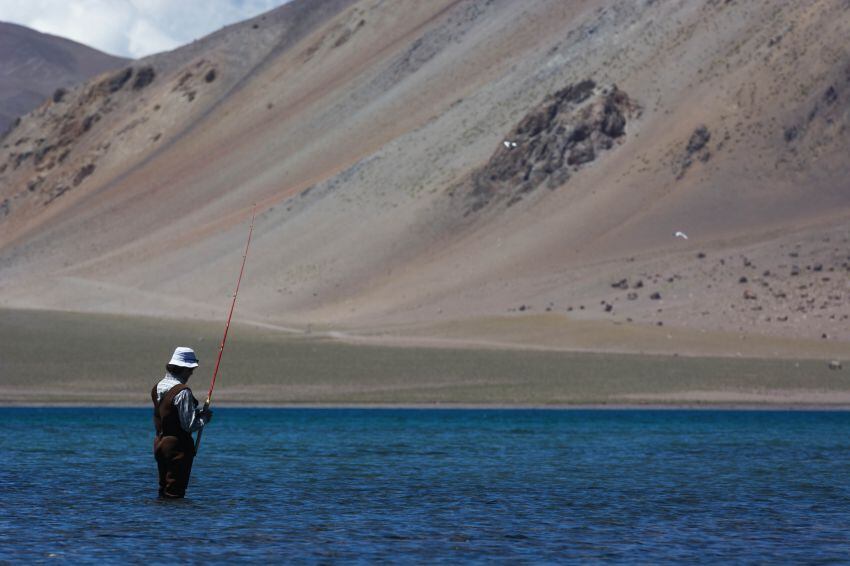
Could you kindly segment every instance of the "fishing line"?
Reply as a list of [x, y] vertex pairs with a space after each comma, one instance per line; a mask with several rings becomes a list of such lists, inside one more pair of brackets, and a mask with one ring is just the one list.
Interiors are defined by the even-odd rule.
[[[210, 386], [203, 409], [204, 412], [209, 408], [224, 349], [240, 286], [249, 250], [254, 224], [256, 208], [256, 203], [252, 210], [252, 218], [248, 238], [242, 263], [237, 282], [235, 291], [233, 295], [231, 307], [226, 323], [222, 340], [220, 346], [219, 351]], [[197, 439], [195, 445], [195, 453], [197, 454], [202, 439], [203, 427], [198, 432]]]

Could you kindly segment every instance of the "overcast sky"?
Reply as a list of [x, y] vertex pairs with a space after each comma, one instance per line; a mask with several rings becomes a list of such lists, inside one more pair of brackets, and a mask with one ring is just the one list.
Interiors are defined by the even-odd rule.
[[0, 20], [20, 24], [43, 32], [68, 38], [114, 55], [137, 58], [154, 53], [169, 50], [192, 41], [227, 25], [259, 14], [282, 4], [289, 0], [0, 0]]

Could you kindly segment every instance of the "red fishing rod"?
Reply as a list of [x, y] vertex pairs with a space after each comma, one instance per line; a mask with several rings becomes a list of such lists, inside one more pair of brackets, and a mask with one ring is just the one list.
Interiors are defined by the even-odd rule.
[[[210, 386], [203, 408], [204, 412], [209, 408], [226, 341], [238, 294], [240, 285], [244, 270], [252, 235], [254, 224], [256, 205], [254, 205], [250, 229], [241, 267], [231, 305], [219, 351]], [[202, 427], [198, 432], [197, 439], [195, 445], [195, 454], [199, 449], [203, 431]]]

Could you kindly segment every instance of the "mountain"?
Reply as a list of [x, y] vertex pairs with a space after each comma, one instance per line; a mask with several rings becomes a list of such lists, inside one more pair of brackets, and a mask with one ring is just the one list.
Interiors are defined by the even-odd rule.
[[850, 20], [843, 1], [790, 3], [778, 0], [682, 2], [671, 0], [615, 1], [497, 0], [296, 0], [262, 16], [230, 26], [180, 49], [133, 62], [131, 66], [69, 89], [64, 98], [34, 109], [0, 143], [0, 305], [217, 319], [228, 305], [254, 202], [258, 216], [238, 313], [243, 319], [271, 325], [429, 334], [500, 341], [561, 336], [569, 348], [572, 328], [600, 329], [616, 349], [619, 337], [716, 334], [733, 354], [736, 341], [749, 334], [817, 340], [849, 340], [850, 164], [850, 51], [845, 46]]
[[65, 89], [106, 71], [118, 68], [127, 63], [127, 59], [115, 57], [69, 40], [35, 31], [19, 25], [0, 22], [0, 132], [5, 132], [17, 118], [31, 111], [52, 95], [61, 96], [59, 89]]

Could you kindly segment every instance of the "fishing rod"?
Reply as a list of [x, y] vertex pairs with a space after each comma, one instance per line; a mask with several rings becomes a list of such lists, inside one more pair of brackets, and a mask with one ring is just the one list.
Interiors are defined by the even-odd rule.
[[[246, 261], [253, 231], [256, 208], [256, 203], [252, 210], [252, 218], [248, 238], [242, 263], [231, 305], [219, 351], [210, 386], [202, 411], [208, 410], [211, 400], [227, 337], [237, 298], [241, 281], [244, 271]], [[198, 432], [197, 439], [195, 445], [195, 453], [197, 454], [202, 439], [203, 427]]]

